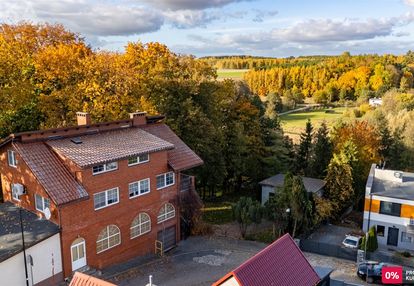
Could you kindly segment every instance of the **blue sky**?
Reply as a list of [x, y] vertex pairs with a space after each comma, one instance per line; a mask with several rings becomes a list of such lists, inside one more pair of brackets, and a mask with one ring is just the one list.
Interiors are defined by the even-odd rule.
[[370, 53], [388, 53], [401, 54], [414, 47], [414, 0], [344, 0], [340, 1], [328, 0], [301, 1], [297, 0], [280, 1], [270, 0], [87, 0], [0, 0], [0, 21], [8, 23], [23, 21], [61, 23], [71, 30], [80, 33], [96, 49], [122, 51], [127, 42], [132, 41], [148, 42], [153, 41], [164, 43], [175, 52], [198, 56], [248, 54], [248, 55], [282, 57], [321, 54], [338, 54], [349, 50], [351, 54]]

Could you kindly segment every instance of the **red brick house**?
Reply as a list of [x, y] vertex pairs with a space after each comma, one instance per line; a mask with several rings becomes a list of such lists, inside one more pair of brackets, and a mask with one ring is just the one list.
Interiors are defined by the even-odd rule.
[[[98, 269], [155, 251], [155, 240], [163, 241], [164, 250], [173, 247], [180, 238], [180, 199], [183, 193], [194, 192], [194, 179], [181, 173], [186, 170], [200, 165], [204, 162], [166, 125], [162, 121], [164, 116], [148, 116], [143, 112], [131, 114], [131, 119], [104, 123], [91, 124], [89, 113], [78, 113], [78, 126], [13, 134], [0, 143], [0, 164], [3, 198], [43, 216], [46, 208], [50, 209], [52, 215], [50, 219], [60, 227], [64, 277], [70, 276], [73, 271], [88, 265]], [[18, 190], [24, 190], [24, 195], [17, 197]]]

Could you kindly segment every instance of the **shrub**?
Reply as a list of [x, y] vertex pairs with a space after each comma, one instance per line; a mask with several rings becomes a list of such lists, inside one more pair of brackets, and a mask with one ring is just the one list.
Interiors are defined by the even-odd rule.
[[[360, 249], [365, 250], [368, 252], [373, 252], [378, 249], [378, 244], [377, 237], [376, 228], [377, 227], [373, 226], [369, 229], [368, 234], [368, 239], [366, 239], [367, 235], [365, 235], [362, 239], [361, 246], [360, 244]], [[366, 247], [365, 245], [366, 243]]]

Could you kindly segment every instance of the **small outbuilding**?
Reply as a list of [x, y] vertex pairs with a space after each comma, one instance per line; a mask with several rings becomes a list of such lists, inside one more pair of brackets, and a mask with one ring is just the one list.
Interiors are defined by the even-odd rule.
[[322, 281], [329, 281], [328, 275], [324, 274], [322, 279], [308, 261], [290, 235], [286, 234], [243, 263], [238, 267], [213, 284], [213, 286], [253, 286], [262, 285], [285, 286], [305, 286], [326, 285], [328, 284], [318, 284]]
[[[39, 218], [36, 214], [20, 208], [10, 202], [0, 203], [0, 273], [7, 275], [2, 278], [7, 280], [7, 286], [17, 286], [26, 285], [25, 263], [23, 254], [22, 231], [20, 221], [20, 214], [23, 222], [23, 233], [25, 242], [26, 262], [27, 275], [30, 286], [56, 285], [63, 280], [60, 237], [59, 227], [55, 224], [45, 219]], [[0, 285], [4, 285], [0, 281]]]
[[[283, 187], [284, 183], [285, 174], [278, 174], [268, 178], [264, 180], [259, 183], [262, 187], [261, 194], [261, 201], [263, 206], [271, 197], [275, 196], [275, 192], [278, 188]], [[324, 180], [313, 178], [305, 177], [301, 177], [305, 188], [307, 192], [320, 197], [323, 195], [323, 191], [326, 183]]]

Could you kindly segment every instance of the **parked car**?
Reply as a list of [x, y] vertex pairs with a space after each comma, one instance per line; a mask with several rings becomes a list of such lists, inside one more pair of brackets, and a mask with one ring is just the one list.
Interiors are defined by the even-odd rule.
[[356, 249], [360, 246], [361, 242], [361, 236], [351, 235], [346, 235], [345, 239], [343, 240], [342, 245], [348, 248], [351, 248]]
[[[370, 283], [381, 281], [382, 269], [382, 267], [386, 264], [373, 261], [365, 261], [358, 264], [357, 273], [358, 277], [367, 282]], [[368, 279], [367, 276], [367, 272], [368, 274]]]
[[[382, 284], [382, 268], [385, 267], [395, 267], [396, 265], [391, 264], [382, 262], [370, 261], [365, 261], [363, 262], [358, 264], [358, 266], [357, 275], [362, 279], [368, 283], [375, 283]], [[402, 285], [409, 285], [404, 283], [403, 283]], [[368, 276], [367, 278], [367, 274], [368, 272]], [[400, 285], [402, 284], [397, 284]]]

